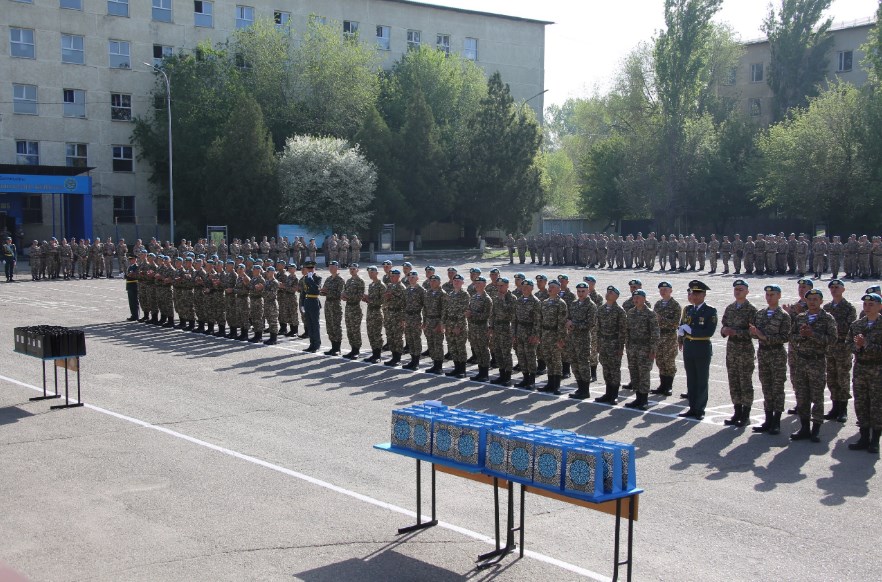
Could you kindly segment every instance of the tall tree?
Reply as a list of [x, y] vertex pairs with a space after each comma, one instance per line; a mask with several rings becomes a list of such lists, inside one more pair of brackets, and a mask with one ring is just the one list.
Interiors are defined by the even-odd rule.
[[253, 97], [246, 94], [239, 99], [230, 117], [224, 125], [222, 134], [212, 144], [207, 153], [205, 164], [206, 185], [203, 195], [201, 219], [209, 224], [233, 225], [238, 235], [249, 236], [264, 232], [274, 232], [278, 223], [279, 209], [279, 196], [276, 178], [276, 159], [271, 135], [265, 124], [261, 108]]
[[861, 47], [866, 56], [863, 64], [874, 77], [876, 83], [882, 82], [882, 0], [880, 0], [876, 15], [876, 24], [871, 30], [868, 36], [868, 42]]
[[688, 156], [685, 131], [687, 120], [696, 113], [696, 107], [703, 88], [703, 81], [707, 76], [705, 72], [711, 57], [711, 41], [715, 32], [711, 20], [721, 7], [722, 0], [665, 0], [665, 17], [666, 29], [657, 38], [654, 51], [656, 93], [660, 107], [662, 147], [659, 166], [660, 188], [658, 194], [652, 198], [651, 208], [653, 215], [661, 228], [666, 229], [672, 225], [674, 218], [682, 215], [686, 209], [686, 202], [684, 198], [684, 181], [688, 171]]
[[360, 150], [374, 165], [377, 171], [377, 188], [371, 207], [372, 212], [371, 231], [376, 233], [384, 223], [406, 223], [410, 218], [412, 211], [402, 194], [398, 180], [402, 166], [398, 157], [400, 146], [399, 136], [391, 131], [375, 106], [370, 111], [355, 136], [354, 141], [359, 144]]
[[541, 209], [545, 202], [539, 159], [542, 135], [531, 109], [524, 103], [515, 106], [508, 86], [497, 71], [489, 78], [487, 95], [481, 102], [481, 107], [468, 124], [469, 136], [459, 158], [459, 187], [456, 213], [459, 220], [478, 233], [490, 228], [501, 227], [509, 231], [523, 230], [529, 223], [533, 214]]
[[824, 12], [828, 9], [833, 0], [781, 0], [779, 10], [771, 6], [762, 28], [768, 38], [771, 54], [767, 81], [774, 94], [772, 112], [774, 121], [781, 120], [793, 108], [806, 106], [810, 98], [819, 94], [819, 86], [824, 80], [829, 62], [828, 55], [835, 41], [829, 31], [833, 19], [820, 20]]
[[282, 195], [281, 219], [319, 230], [331, 228], [336, 231], [353, 232], [363, 231], [370, 223], [371, 216], [370, 209], [377, 181], [376, 169], [363, 155], [358, 148], [339, 138], [302, 136], [296, 136], [288, 139], [278, 162], [278, 177]]

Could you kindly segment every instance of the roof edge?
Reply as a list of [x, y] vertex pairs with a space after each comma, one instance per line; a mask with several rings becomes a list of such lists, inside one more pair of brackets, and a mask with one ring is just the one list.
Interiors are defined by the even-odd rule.
[[457, 12], [461, 13], [492, 17], [508, 20], [524, 22], [535, 24], [548, 25], [553, 25], [555, 22], [508, 15], [463, 8], [433, 4], [428, 2], [424, 2], [412, 0], [381, 0], [387, 2], [391, 2], [418, 7], [439, 9], [440, 10]]

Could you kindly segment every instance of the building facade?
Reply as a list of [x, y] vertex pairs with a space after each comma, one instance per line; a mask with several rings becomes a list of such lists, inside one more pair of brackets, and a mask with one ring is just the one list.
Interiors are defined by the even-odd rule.
[[[737, 67], [731, 73], [722, 90], [725, 94], [736, 95], [745, 114], [752, 118], [759, 124], [768, 125], [772, 123], [773, 94], [768, 82], [768, 73], [771, 59], [770, 46], [766, 39], [745, 42], [744, 51]], [[869, 32], [876, 22], [872, 17], [856, 22], [835, 24], [830, 30], [835, 42], [828, 57], [829, 61], [827, 81], [840, 80], [859, 86], [864, 84], [868, 77], [867, 72], [861, 67], [861, 62], [866, 56], [860, 47], [867, 42]]]
[[[389, 67], [410, 48], [427, 45], [474, 60], [489, 74], [499, 70], [516, 100], [527, 100], [540, 113], [543, 106], [545, 30], [547, 22], [401, 0], [0, 0], [0, 157], [0, 164], [87, 167], [92, 180], [92, 212], [95, 236], [166, 236], [167, 226], [159, 223], [148, 180], [150, 167], [138, 161], [138, 153], [131, 143], [132, 119], [148, 114], [155, 78], [149, 63], [160, 63], [163, 56], [192, 49], [202, 40], [223, 41], [234, 31], [261, 18], [271, 18], [297, 35], [313, 17], [340, 28], [340, 35], [357, 33], [362, 42], [372, 43], [383, 56], [383, 66]], [[65, 236], [64, 212], [50, 195], [31, 195], [14, 208], [0, 190], [0, 214], [12, 213], [26, 240]]]

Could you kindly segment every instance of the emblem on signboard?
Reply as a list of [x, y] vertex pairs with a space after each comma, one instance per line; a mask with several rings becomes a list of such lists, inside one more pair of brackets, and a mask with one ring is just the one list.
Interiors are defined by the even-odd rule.
[[69, 179], [65, 180], [64, 185], [66, 189], [71, 191], [76, 190], [77, 186], [77, 181], [73, 178], [67, 178]]

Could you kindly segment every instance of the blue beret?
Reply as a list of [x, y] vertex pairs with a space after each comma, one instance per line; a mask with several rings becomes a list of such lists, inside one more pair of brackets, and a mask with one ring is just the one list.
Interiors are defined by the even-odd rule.
[[872, 286], [868, 287], [865, 291], [866, 294], [875, 293], [882, 295], [882, 287], [878, 286]]
[[497, 268], [494, 268], [489, 271], [490, 274], [499, 274], [500, 272], [501, 271]]
[[582, 279], [586, 282], [595, 282], [596, 284], [596, 279], [594, 276], [590, 275], [586, 276]]
[[533, 287], [536, 285], [532, 279], [524, 279], [524, 281], [523, 280], [522, 285], [527, 285]]
[[510, 282], [508, 278], [504, 277], [499, 277], [496, 282], [497, 284], [501, 283], [506, 285]]
[[252, 270], [263, 270], [263, 268], [260, 264], [256, 264], [252, 266]]
[[175, 262], [183, 262], [183, 258], [179, 256], [175, 258]]
[[802, 278], [796, 282], [800, 285], [806, 285], [813, 288], [814, 285], [812, 280], [807, 278]]
[[831, 279], [828, 283], [828, 288], [833, 286], [834, 285], [845, 286], [845, 284], [842, 280], [838, 279]]
[[347, 266], [350, 270], [359, 268], [359, 265], [356, 263], [351, 263]]
[[637, 289], [632, 295], [633, 296], [641, 296], [645, 298], [647, 296], [645, 290], [641, 289]]
[[664, 288], [672, 288], [672, 286], [670, 282], [666, 281], [663, 281], [659, 283], [658, 286], [659, 289]]
[[469, 272], [472, 273], [480, 274], [482, 272], [480, 268], [474, 267], [473, 267], [469, 269]]
[[413, 267], [412, 263], [408, 262], [404, 262], [402, 265], [402, 267], [407, 267], [411, 268]]
[[748, 283], [745, 280], [741, 279], [736, 279], [733, 283], [733, 287], [742, 286], [749, 287]]
[[457, 271], [458, 270], [454, 267], [448, 267], [447, 270], [448, 273], [452, 273], [450, 272], [456, 273]]
[[542, 274], [538, 274], [535, 278], [537, 281], [542, 280], [546, 280], [548, 279], [546, 275]]
[[393, 263], [389, 260], [384, 260], [382, 264], [385, 266], [387, 265], [391, 266], [392, 264]]
[[389, 271], [390, 275], [400, 275], [401, 273], [402, 272], [398, 269], [396, 268]]
[[328, 262], [328, 266], [339, 266], [339, 262], [335, 260]]
[[156, 258], [157, 255], [156, 254], [151, 252], [151, 253], [148, 254], [148, 257], [151, 257]]
[[372, 272], [377, 272], [378, 270], [377, 266], [372, 266], [374, 265], [367, 267], [367, 271]]
[[225, 264], [235, 264], [235, 261], [232, 259], [227, 259], [225, 262]]
[[148, 252], [147, 250], [142, 248], [139, 252], [139, 254], [148, 254]]
[[553, 279], [553, 278], [548, 282], [548, 286], [555, 286], [560, 287], [560, 283], [557, 279]]
[[769, 292], [774, 292], [781, 293], [782, 291], [779, 285], [773, 284], [772, 284], [764, 286], [764, 291]]
[[559, 281], [564, 280], [569, 280], [569, 276], [565, 274], [559, 274], [557, 278]]
[[879, 295], [881, 294], [875, 293], [868, 293], [870, 294], [866, 294], [862, 297], [862, 301], [873, 301], [878, 303], [882, 303], [882, 296]]
[[265, 270], [268, 272], [276, 272], [276, 271], [275, 267], [271, 266], [270, 266]]
[[208, 264], [214, 265], [215, 263], [216, 262], [212, 259], [210, 259], [207, 261], [207, 265]]
[[514, 278], [517, 278], [526, 279], [526, 275], [524, 273], [520, 272], [519, 272], [514, 275]]
[[630, 286], [641, 286], [642, 284], [642, 282], [638, 279], [633, 279], [628, 282], [629, 287]]
[[430, 265], [428, 265], [425, 267], [425, 271], [435, 271], [435, 267]]
[[475, 280], [476, 283], [480, 282], [481, 283], [485, 283], [488, 281], [482, 276], [478, 277]]
[[616, 294], [616, 295], [620, 295], [620, 291], [614, 286], [613, 287], [612, 285], [607, 287], [607, 292], [612, 292]]
[[433, 281], [440, 281], [440, 276], [436, 275], [430, 275], [428, 278], [428, 280]]
[[456, 274], [453, 278], [454, 281], [463, 281], [464, 279], [461, 274]]
[[823, 299], [823, 293], [818, 289], [811, 289], [806, 293], [806, 297], [810, 296], [815, 295], [819, 296], [819, 298]]
[[576, 285], [577, 290], [578, 289], [588, 289], [589, 287], [589, 285], [588, 284], [584, 282], [581, 282]]

